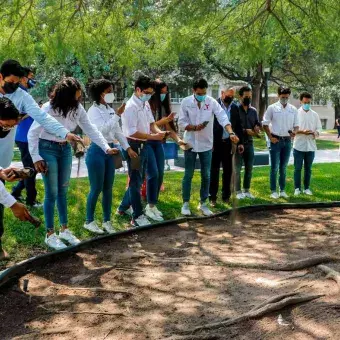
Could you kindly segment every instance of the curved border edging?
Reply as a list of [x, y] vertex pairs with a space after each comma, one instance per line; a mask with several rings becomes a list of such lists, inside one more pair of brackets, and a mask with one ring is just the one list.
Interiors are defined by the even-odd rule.
[[[166, 226], [174, 223], [178, 224], [188, 221], [202, 220], [225, 216], [230, 214], [234, 209], [230, 208], [229, 209], [211, 216], [204, 216], [186, 217], [170, 220], [135, 228], [117, 232], [113, 234], [106, 235], [86, 240], [75, 246], [70, 246], [62, 250], [51, 252], [33, 257], [18, 263], [0, 272], [0, 288], [13, 279], [18, 278], [26, 274], [31, 270], [37, 267], [60, 258], [67, 256], [72, 253], [75, 253], [81, 250], [86, 249], [94, 244], [113, 239], [126, 235], [130, 235], [137, 232]], [[325, 208], [340, 207], [340, 201], [335, 201], [331, 202], [291, 203], [266, 204], [249, 206], [237, 207], [236, 212], [247, 212], [251, 213], [264, 210], [295, 209], [318, 208]]]

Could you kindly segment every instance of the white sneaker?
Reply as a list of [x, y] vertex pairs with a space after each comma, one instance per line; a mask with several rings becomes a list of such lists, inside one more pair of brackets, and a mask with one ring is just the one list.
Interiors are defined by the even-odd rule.
[[109, 222], [104, 222], [102, 225], [102, 226], [106, 232], [108, 232], [110, 234], [117, 232], [116, 231], [112, 225], [111, 221], [107, 221]]
[[300, 189], [296, 188], [298, 189], [295, 189], [294, 196], [299, 196], [301, 193]]
[[200, 210], [203, 214], [205, 216], [209, 216], [213, 215], [213, 213], [208, 207], [206, 203], [200, 203], [198, 206], [198, 210]]
[[284, 192], [286, 191], [280, 191], [280, 195], [278, 195], [282, 198], [289, 198], [289, 196]]
[[155, 221], [162, 221], [164, 220], [163, 217], [157, 214], [157, 209], [155, 209], [155, 207], [150, 208], [149, 204], [148, 204], [145, 209], [145, 215], [151, 219]]
[[64, 249], [67, 248], [67, 245], [64, 244], [55, 233], [54, 233], [49, 236], [46, 235], [45, 239], [45, 243], [47, 246], [56, 250]]
[[131, 223], [134, 227], [150, 225], [151, 223], [147, 218], [145, 215], [140, 215], [139, 217], [131, 221]]
[[255, 197], [248, 191], [247, 191], [243, 193], [245, 199], [246, 198], [255, 199]]
[[278, 193], [276, 192], [274, 192], [269, 196], [274, 199], [278, 199], [279, 197]]
[[245, 197], [244, 193], [240, 192], [239, 191], [236, 195], [236, 199], [241, 200], [245, 198]]
[[181, 214], [185, 216], [190, 216], [191, 214], [189, 203], [190, 202], [187, 202], [183, 203], [183, 205], [181, 209]]
[[311, 196], [313, 195], [312, 191], [310, 189], [306, 189], [305, 191], [304, 189], [304, 194]]
[[163, 217], [163, 213], [160, 211], [158, 209], [155, 205], [154, 208], [154, 212], [158, 215], [162, 217]]
[[126, 215], [131, 217], [133, 214], [133, 210], [131, 206], [126, 210], [124, 211], [119, 211], [121, 210], [117, 209], [116, 214], [121, 216], [125, 216]]
[[59, 238], [64, 241], [66, 241], [72, 245], [76, 245], [80, 243], [80, 240], [74, 235], [73, 234], [69, 229], [65, 229], [63, 232], [59, 232]]
[[87, 224], [85, 222], [84, 227], [84, 228], [94, 233], [99, 234], [104, 234], [104, 231], [100, 228], [99, 227], [95, 221], [93, 221]]

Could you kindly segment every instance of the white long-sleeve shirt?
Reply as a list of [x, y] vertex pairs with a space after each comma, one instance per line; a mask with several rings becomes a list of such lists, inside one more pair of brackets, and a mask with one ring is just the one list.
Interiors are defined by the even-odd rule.
[[[68, 130], [57, 121], [53, 118], [40, 109], [38, 105], [30, 94], [20, 88], [18, 88], [15, 92], [11, 94], [7, 94], [3, 95], [0, 92], [0, 97], [5, 97], [11, 100], [15, 106], [20, 112], [24, 112], [34, 119], [34, 120], [43, 125], [45, 129], [51, 133], [63, 138], [71, 131]], [[16, 129], [13, 129], [5, 138], [1, 139], [0, 148], [0, 165], [4, 168], [9, 166], [13, 158], [13, 153], [15, 142]]]
[[93, 105], [89, 108], [88, 112], [88, 116], [91, 123], [95, 125], [102, 134], [108, 143], [112, 143], [116, 140], [118, 140], [123, 149], [126, 150], [130, 147], [127, 140], [122, 131], [119, 124], [120, 118], [117, 114], [116, 116], [114, 109], [107, 105], [93, 103]]
[[124, 112], [122, 115], [122, 127], [123, 133], [126, 137], [135, 139], [137, 138], [130, 137], [137, 132], [145, 133], [146, 134], [150, 134], [151, 131], [150, 126], [151, 123], [155, 122], [150, 106], [148, 102], [142, 102], [137, 96], [133, 95], [128, 101], [127, 101]]
[[289, 137], [290, 135], [288, 131], [298, 127], [298, 122], [297, 111], [296, 107], [288, 103], [285, 108], [279, 101], [269, 106], [268, 106], [267, 110], [264, 115], [262, 125], [267, 126], [271, 125], [271, 133], [276, 135], [280, 137]]
[[[321, 121], [318, 115], [315, 111], [311, 110], [305, 112], [302, 107], [298, 111], [299, 130], [310, 130], [319, 134], [322, 129]], [[316, 141], [313, 135], [297, 134], [294, 139], [293, 148], [299, 151], [306, 152], [315, 151], [317, 150]]]
[[201, 131], [185, 131], [184, 136], [184, 141], [192, 146], [194, 152], [204, 152], [213, 149], [213, 135], [214, 115], [215, 115], [219, 123], [224, 129], [226, 125], [230, 125], [230, 122], [226, 113], [214, 98], [207, 96], [204, 102], [201, 102], [201, 108], [198, 107], [197, 101], [193, 94], [191, 96], [184, 98], [181, 104], [178, 123], [180, 128], [184, 130], [189, 125], [199, 125], [206, 121], [209, 121], [208, 125]]
[[[0, 181], [0, 204], [1, 204], [8, 208], [9, 207], [13, 206], [16, 202], [16, 199], [8, 192], [7, 191], [4, 184]], [[1, 167], [0, 169], [1, 171]]]
[[[103, 149], [105, 153], [110, 148], [108, 144], [103, 136], [98, 130], [96, 126], [91, 123], [83, 106], [79, 103], [78, 109], [73, 113], [64, 118], [60, 113], [53, 110], [50, 103], [44, 105], [43, 110], [54, 118], [66, 128], [70, 131], [74, 131], [79, 124], [82, 130], [86, 133], [93, 142]], [[39, 139], [60, 142], [66, 142], [65, 138], [59, 138], [45, 130], [36, 120], [32, 125], [29, 131], [28, 136], [29, 150], [34, 163], [43, 159], [39, 154]]]

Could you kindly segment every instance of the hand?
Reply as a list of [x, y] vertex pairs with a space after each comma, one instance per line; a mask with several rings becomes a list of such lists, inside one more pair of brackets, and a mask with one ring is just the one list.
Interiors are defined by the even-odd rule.
[[207, 125], [201, 124], [200, 124], [196, 126], [196, 131], [200, 131], [204, 129], [206, 126]]
[[188, 144], [183, 141], [184, 140], [179, 139], [177, 142], [179, 146], [183, 146]]
[[254, 128], [254, 130], [255, 134], [259, 134], [261, 130], [259, 126], [257, 124]]
[[244, 152], [244, 146], [242, 145], [238, 145], [238, 153], [241, 154]]
[[230, 140], [235, 144], [237, 144], [239, 142], [239, 138], [235, 135], [230, 135]]
[[161, 132], [160, 132], [153, 134], [149, 135], [151, 136], [151, 140], [157, 140], [162, 141], [165, 137], [167, 132], [165, 131]]
[[289, 133], [292, 138], [294, 138], [296, 134], [296, 133], [292, 131], [292, 132]]
[[127, 152], [130, 158], [137, 158], [138, 156], [138, 155], [130, 146], [127, 150]]
[[176, 113], [174, 112], [170, 113], [166, 118], [166, 119], [168, 123], [174, 120], [174, 119], [176, 115]]
[[109, 155], [115, 155], [119, 153], [119, 149], [117, 148], [111, 148], [109, 149], [105, 152]]
[[10, 207], [15, 217], [22, 221], [29, 221], [31, 220], [31, 216], [26, 206], [23, 204], [16, 202]]
[[12, 167], [11, 167], [4, 169], [0, 170], [0, 178], [5, 181], [10, 182], [18, 181], [22, 179], [17, 178], [17, 177], [13, 171], [14, 170], [19, 170], [19, 169]]
[[67, 134], [65, 139], [69, 142], [81, 143], [85, 148], [84, 142], [80, 137], [75, 134], [71, 133], [69, 133]]
[[278, 143], [279, 140], [278, 139], [274, 137], [270, 137], [270, 139], [271, 143], [275, 144]]
[[48, 168], [46, 162], [43, 160], [41, 160], [34, 163], [35, 170], [39, 173], [46, 174], [48, 170]]
[[251, 129], [246, 129], [247, 134], [250, 136], [254, 136], [255, 134], [255, 132]]

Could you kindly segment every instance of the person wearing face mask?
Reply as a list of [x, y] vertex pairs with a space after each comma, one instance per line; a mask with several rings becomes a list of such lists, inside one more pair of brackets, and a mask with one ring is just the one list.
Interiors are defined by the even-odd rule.
[[[270, 156], [271, 160], [270, 181], [271, 198], [276, 199], [280, 197], [285, 198], [289, 198], [285, 191], [286, 181], [286, 171], [290, 156], [292, 140], [299, 128], [298, 123], [298, 113], [296, 107], [288, 103], [291, 92], [289, 88], [282, 86], [278, 87], [278, 93], [279, 101], [269, 106], [265, 112], [262, 124], [265, 131], [270, 141]], [[279, 184], [280, 194], [277, 193], [277, 173], [279, 170]]]
[[[90, 184], [90, 191], [87, 198], [86, 213], [86, 222], [83, 227], [92, 232], [99, 234], [103, 234], [104, 230], [109, 233], [115, 232], [111, 222], [112, 200], [112, 196], [115, 173], [115, 163], [114, 158], [106, 153], [96, 143], [91, 143], [86, 156], [86, 162]], [[114, 101], [113, 85], [109, 80], [103, 79], [92, 81], [89, 88], [89, 93], [93, 100], [93, 105], [89, 108], [88, 113], [89, 118], [92, 124], [94, 124], [103, 135], [110, 147], [115, 148], [114, 141], [118, 140], [123, 149], [127, 151], [129, 157], [133, 158], [137, 156], [130, 146], [119, 125], [121, 114], [124, 112], [125, 104], [121, 105], [115, 114], [114, 109], [110, 106]], [[103, 229], [100, 228], [94, 218], [95, 209], [100, 193], [102, 193]]]
[[147, 142], [152, 141], [163, 141], [167, 134], [167, 131], [161, 131], [155, 122], [150, 106], [149, 101], [154, 93], [155, 83], [148, 76], [140, 76], [136, 81], [134, 86], [135, 92], [126, 104], [125, 110], [122, 116], [122, 126], [123, 132], [131, 147], [139, 156], [134, 159], [128, 155], [127, 160], [129, 179], [129, 186], [119, 207], [117, 213], [121, 215], [132, 215], [131, 225], [134, 227], [147, 225], [151, 223], [143, 213], [140, 190], [145, 176], [145, 172], [148, 166], [148, 171], [156, 172], [157, 170], [152, 168], [156, 164], [153, 162], [148, 165], [148, 148]]
[[[258, 135], [261, 125], [258, 118], [257, 110], [251, 106], [252, 92], [251, 88], [248, 86], [242, 86], [239, 91], [239, 104], [237, 107], [243, 129], [243, 144], [244, 148], [243, 152], [236, 153], [235, 158], [235, 166], [236, 198], [241, 199], [247, 198], [254, 199], [254, 196], [250, 193], [250, 189], [254, 159], [254, 155], [253, 136]], [[244, 163], [244, 169], [243, 192], [241, 189], [241, 170]]]
[[179, 116], [179, 127], [184, 130], [184, 142], [188, 143], [192, 148], [185, 151], [185, 171], [182, 183], [182, 193], [183, 205], [181, 211], [182, 215], [190, 216], [191, 212], [189, 204], [191, 193], [191, 184], [194, 173], [197, 155], [199, 157], [201, 166], [201, 179], [200, 202], [198, 208], [206, 217], [212, 214], [206, 203], [209, 196], [210, 174], [213, 143], [213, 128], [215, 115], [219, 124], [228, 132], [230, 140], [234, 143], [238, 143], [239, 139], [233, 131], [228, 115], [218, 102], [207, 94], [208, 83], [204, 78], [193, 82], [193, 95], [185, 98], [182, 100]]
[[[72, 154], [71, 147], [65, 138], [57, 138], [46, 130], [35, 120], [28, 134], [29, 150], [35, 165], [36, 172], [42, 173], [45, 191], [44, 208], [44, 213], [47, 232], [45, 239], [45, 243], [51, 248], [58, 250], [66, 247], [65, 241], [73, 246], [80, 242], [68, 228], [67, 203], [67, 194], [72, 166]], [[44, 106], [44, 110], [49, 114], [54, 117], [64, 126], [72, 131], [79, 125], [82, 130], [87, 134], [92, 141], [98, 145], [105, 154], [112, 155], [119, 153], [118, 149], [110, 147], [104, 137], [90, 121], [84, 108], [80, 103], [82, 92], [81, 86], [77, 80], [71, 77], [63, 79], [56, 84], [53, 97], [48, 105]], [[60, 226], [61, 226], [59, 235], [56, 234], [54, 228], [54, 210], [56, 200], [57, 204]]]
[[302, 192], [301, 183], [301, 175], [303, 164], [304, 166], [304, 189], [303, 193], [307, 195], [314, 195], [310, 189], [311, 171], [313, 162], [317, 148], [316, 143], [316, 138], [319, 137], [322, 127], [321, 121], [317, 113], [311, 109], [312, 94], [303, 91], [300, 95], [301, 106], [298, 111], [299, 130], [296, 132], [296, 136], [293, 143], [294, 167], [294, 174], [295, 196], [299, 196]]
[[[232, 142], [229, 135], [219, 123], [215, 115], [214, 119], [213, 134], [213, 147], [210, 175], [209, 198], [211, 207], [216, 207], [217, 196], [219, 187], [219, 178], [221, 163], [222, 165], [222, 201], [229, 204], [231, 193], [232, 163], [233, 156], [232, 151]], [[239, 138], [240, 138], [239, 147], [242, 151], [242, 141], [243, 135], [241, 123], [236, 104], [234, 103], [235, 91], [233, 87], [222, 89], [221, 96], [217, 100], [228, 116], [234, 131]]]
[[[15, 138], [15, 142], [19, 149], [21, 154], [21, 160], [24, 167], [29, 167], [34, 169], [34, 164], [29, 152], [28, 147], [27, 135], [30, 128], [34, 121], [30, 116], [21, 113], [23, 117], [18, 125]], [[23, 189], [26, 189], [27, 196], [26, 199], [26, 204], [31, 207], [38, 208], [42, 206], [42, 204], [36, 200], [37, 196], [36, 183], [36, 176], [34, 176], [19, 182], [12, 190], [12, 196], [21, 201], [23, 200], [21, 196]], [[23, 67], [24, 75], [21, 79], [19, 87], [26, 92], [30, 89], [33, 88], [36, 82], [34, 79], [34, 74], [32, 70], [27, 67]]]

